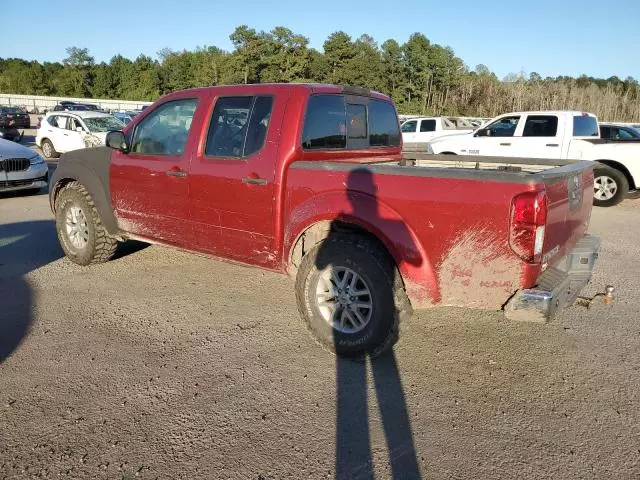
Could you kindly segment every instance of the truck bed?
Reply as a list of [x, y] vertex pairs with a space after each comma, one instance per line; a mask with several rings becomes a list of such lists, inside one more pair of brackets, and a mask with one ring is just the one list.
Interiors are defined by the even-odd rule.
[[[358, 164], [342, 161], [306, 161], [294, 163], [288, 180], [292, 193], [290, 206], [299, 204], [314, 211], [323, 210], [319, 198], [330, 197], [342, 187], [348, 190], [347, 200], [353, 205], [353, 197], [364, 203], [368, 197], [373, 205], [364, 209], [358, 204], [354, 207], [365, 211], [378, 220], [369, 226], [371, 231], [394, 231], [398, 235], [384, 243], [401, 247], [403, 253], [394, 255], [407, 285], [407, 290], [415, 307], [429, 304], [477, 306], [484, 308], [497, 308], [519, 288], [533, 288], [544, 270], [559, 263], [586, 234], [592, 204], [593, 162], [585, 161], [439, 155], [405, 153], [404, 159]], [[527, 192], [546, 194], [546, 226], [540, 262], [523, 262], [510, 247], [509, 224], [514, 199]], [[353, 206], [343, 206], [341, 197], [334, 202], [342, 208], [346, 218], [351, 218]], [[299, 215], [294, 206], [285, 216], [295, 218]], [[428, 287], [428, 294], [421, 294], [420, 287]]]

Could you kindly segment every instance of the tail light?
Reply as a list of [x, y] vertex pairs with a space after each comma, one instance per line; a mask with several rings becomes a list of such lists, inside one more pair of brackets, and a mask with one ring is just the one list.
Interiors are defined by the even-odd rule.
[[548, 202], [547, 196], [545, 192], [526, 192], [515, 197], [512, 202], [510, 224], [510, 247], [516, 254], [524, 260], [530, 263], [539, 263], [542, 256], [547, 216]]

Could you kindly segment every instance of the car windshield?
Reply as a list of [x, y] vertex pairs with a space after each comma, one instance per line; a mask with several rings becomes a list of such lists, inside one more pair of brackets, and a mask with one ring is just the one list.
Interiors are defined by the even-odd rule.
[[124, 127], [124, 123], [114, 117], [109, 116], [105, 117], [84, 118], [83, 120], [90, 132], [94, 132], [96, 133], [112, 131], [116, 130], [120, 130]]
[[17, 107], [2, 107], [0, 110], [3, 113], [13, 114], [26, 113], [21, 108]]

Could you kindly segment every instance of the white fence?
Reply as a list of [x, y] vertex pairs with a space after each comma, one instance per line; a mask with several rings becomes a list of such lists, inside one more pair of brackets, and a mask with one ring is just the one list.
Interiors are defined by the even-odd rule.
[[20, 106], [25, 108], [29, 111], [37, 110], [38, 112], [42, 112], [46, 109], [50, 110], [54, 106], [61, 101], [71, 101], [81, 103], [89, 103], [99, 105], [100, 108], [110, 110], [125, 110], [138, 109], [146, 105], [150, 105], [152, 102], [140, 101], [133, 101], [102, 99], [74, 98], [68, 97], [56, 97], [12, 94], [0, 93], [0, 105], [16, 106]]

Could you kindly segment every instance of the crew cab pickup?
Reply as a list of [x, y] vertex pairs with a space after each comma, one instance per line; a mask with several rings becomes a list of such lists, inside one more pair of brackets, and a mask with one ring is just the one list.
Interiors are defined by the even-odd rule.
[[546, 160], [532, 165], [529, 161], [487, 158], [481, 166], [474, 158], [437, 156], [404, 158], [395, 105], [387, 96], [359, 88], [302, 84], [261, 84], [202, 88], [176, 92], [161, 98], [120, 131], [108, 132], [107, 146], [64, 153], [51, 180], [50, 201], [61, 246], [69, 259], [82, 265], [107, 261], [114, 254], [118, 242], [133, 239], [171, 246], [295, 276], [295, 288], [299, 311], [317, 340], [328, 349], [342, 355], [377, 354], [395, 343], [400, 319], [408, 317], [413, 308], [451, 305], [500, 310], [506, 302], [507, 315], [545, 321], [561, 308], [570, 305], [590, 278], [599, 246], [598, 238], [586, 234], [591, 210], [592, 162]]
[[601, 139], [596, 115], [573, 111], [538, 111], [509, 113], [495, 118], [486, 125], [468, 134], [436, 138], [427, 145], [426, 152], [437, 154], [452, 154], [531, 158], [588, 160], [597, 162], [594, 169], [594, 190], [593, 197], [595, 206], [611, 207], [622, 201], [630, 190], [634, 190], [640, 186], [640, 143], [630, 142], [618, 142]]
[[470, 133], [475, 129], [472, 123], [466, 119], [455, 117], [419, 117], [409, 119], [401, 124], [402, 137], [404, 144], [419, 143], [425, 143], [437, 137], [452, 135], [458, 133]]

